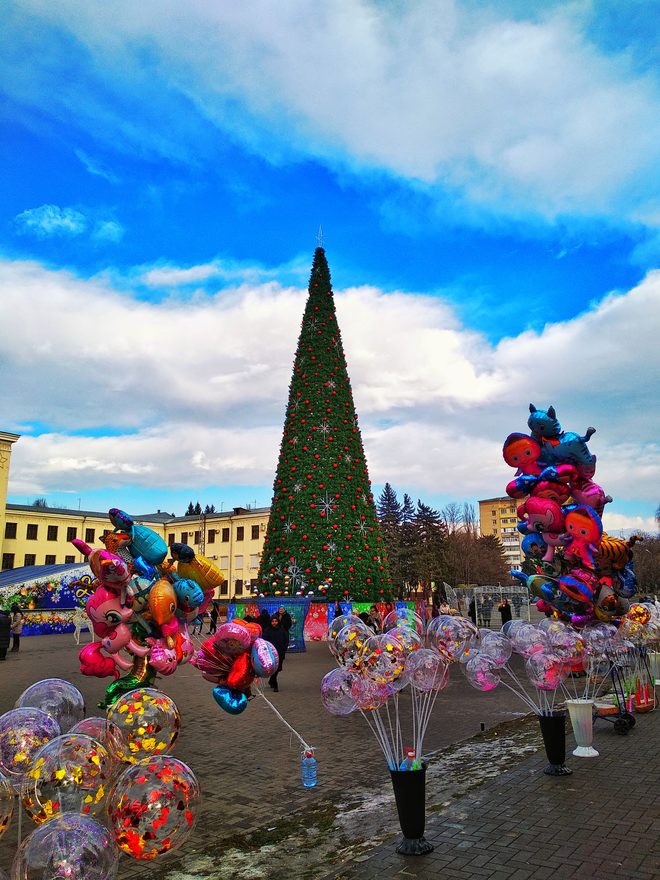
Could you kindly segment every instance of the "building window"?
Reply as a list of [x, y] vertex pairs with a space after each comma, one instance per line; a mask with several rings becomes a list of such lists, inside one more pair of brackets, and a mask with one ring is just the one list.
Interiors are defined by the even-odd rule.
[[169, 533], [168, 536], [168, 546], [171, 546], [175, 541], [175, 534], [173, 533]]
[[94, 544], [95, 538], [95, 529], [89, 528], [85, 530], [85, 542], [90, 545]]
[[240, 570], [244, 569], [243, 568], [243, 555], [236, 555], [234, 565], [235, 569]]
[[45, 558], [45, 565], [55, 565], [56, 563], [56, 556], [54, 555], [46, 555]]
[[253, 569], [258, 567], [259, 554], [251, 554], [249, 558], [249, 566], [252, 570]]
[[208, 532], [207, 543], [212, 544], [210, 543], [215, 543], [215, 538], [216, 530], [214, 529], [209, 529]]
[[222, 531], [222, 542], [229, 542], [230, 538], [230, 529], [228, 528], [223, 528]]
[[76, 539], [77, 535], [77, 528], [75, 527], [68, 527], [67, 530], [67, 542], [71, 542], [72, 540]]
[[251, 528], [251, 536], [252, 540], [259, 539], [259, 525], [252, 525]]
[[15, 556], [13, 553], [3, 553], [2, 558], [2, 570], [13, 569]]
[[75, 563], [75, 557], [73, 556], [67, 555], [69, 556], [65, 556], [65, 564]]
[[220, 567], [225, 573], [228, 569], [229, 565], [229, 557], [227, 556], [221, 556], [219, 562], [220, 560]]
[[52, 525], [48, 525], [47, 530], [47, 541], [57, 541], [58, 537], [58, 526]]
[[104, 529], [103, 532], [102, 539], [105, 539], [107, 535], [112, 533], [112, 530], [106, 529]]
[[244, 539], [244, 527], [242, 526], [238, 526], [236, 530], [236, 540], [239, 541], [243, 541]]
[[494, 518], [497, 514], [497, 512], [494, 508], [491, 512], [491, 514]]
[[6, 522], [5, 527], [5, 539], [15, 539], [17, 535], [17, 523], [13, 522]]
[[243, 593], [243, 580], [241, 579], [236, 579], [235, 582], [235, 595], [240, 597]]
[[180, 542], [185, 544], [187, 543], [188, 533], [186, 532], [181, 532]]
[[36, 563], [36, 554], [25, 554], [24, 559], [24, 566], [34, 566]]
[[194, 534], [194, 544], [199, 545], [200, 543], [201, 532], [199, 531], [195, 531]]
[[27, 540], [37, 540], [38, 534], [38, 524], [28, 524], [27, 527], [26, 536]]
[[228, 596], [228, 582], [224, 581], [220, 587], [219, 594], [220, 592], [220, 596]]

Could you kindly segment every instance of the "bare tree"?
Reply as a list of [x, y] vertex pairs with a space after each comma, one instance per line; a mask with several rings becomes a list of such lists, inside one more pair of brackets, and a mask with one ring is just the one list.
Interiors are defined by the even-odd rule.
[[441, 509], [440, 513], [441, 521], [444, 523], [447, 533], [452, 536], [458, 529], [461, 523], [461, 510], [459, 505], [455, 502], [451, 502]]

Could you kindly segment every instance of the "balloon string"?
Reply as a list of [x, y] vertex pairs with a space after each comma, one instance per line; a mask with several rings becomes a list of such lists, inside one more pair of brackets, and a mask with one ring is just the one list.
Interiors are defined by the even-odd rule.
[[314, 751], [313, 747], [308, 744], [303, 738], [286, 720], [277, 709], [259, 688], [255, 688], [256, 693], [258, 694], [278, 717], [282, 722], [298, 739], [302, 745], [305, 751]]

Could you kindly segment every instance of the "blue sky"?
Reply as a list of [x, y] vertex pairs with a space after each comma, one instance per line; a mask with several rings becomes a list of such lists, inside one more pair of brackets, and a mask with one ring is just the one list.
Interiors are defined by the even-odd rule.
[[190, 499], [217, 505], [269, 504], [287, 390], [317, 230], [321, 224], [356, 401], [375, 492], [386, 482], [438, 506], [499, 495], [511, 475], [501, 459], [501, 443], [508, 432], [524, 430], [528, 404], [555, 405], [565, 430], [599, 429], [590, 445], [600, 461], [597, 478], [616, 500], [608, 509], [608, 528], [652, 527], [660, 475], [657, 435], [660, 221], [660, 90], [653, 46], [658, 20], [656, 4], [487, 2], [341, 0], [315, 9], [302, 0], [235, 5], [196, 0], [184, 8], [171, 0], [103, 5], [76, 0], [8, 2], [0, 56], [2, 194], [0, 212], [0, 370], [9, 389], [0, 403], [0, 429], [22, 434], [13, 456], [9, 500], [24, 503], [45, 495], [52, 504], [182, 512]]

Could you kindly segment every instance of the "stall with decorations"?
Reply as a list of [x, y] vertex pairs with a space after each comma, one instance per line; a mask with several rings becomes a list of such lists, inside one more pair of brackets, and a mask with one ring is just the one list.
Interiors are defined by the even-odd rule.
[[68, 633], [74, 632], [76, 612], [88, 597], [93, 577], [88, 565], [84, 563], [47, 566], [31, 566], [0, 572], [0, 608], [8, 609], [17, 604], [24, 615], [23, 636]]

